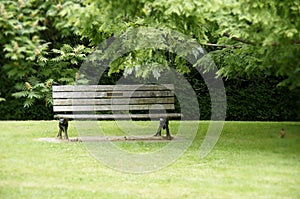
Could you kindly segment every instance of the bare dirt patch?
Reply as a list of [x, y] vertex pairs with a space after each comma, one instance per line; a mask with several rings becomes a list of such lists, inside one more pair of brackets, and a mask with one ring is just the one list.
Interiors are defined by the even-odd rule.
[[85, 137], [73, 137], [69, 138], [69, 140], [54, 138], [39, 138], [36, 140], [40, 141], [57, 143], [70, 142], [120, 142], [139, 141], [148, 141], [152, 142], [169, 141], [175, 138], [172, 138], [174, 137], [169, 138], [165, 136], [155, 137], [157, 136], [89, 136]]

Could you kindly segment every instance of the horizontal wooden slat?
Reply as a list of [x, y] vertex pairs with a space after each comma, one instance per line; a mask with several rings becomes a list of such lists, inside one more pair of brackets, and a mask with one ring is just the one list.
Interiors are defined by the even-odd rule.
[[167, 113], [165, 114], [98, 114], [100, 115], [92, 114], [59, 114], [55, 115], [55, 118], [60, 118], [79, 119], [137, 119], [156, 118], [168, 117], [171, 118], [178, 118], [183, 117], [183, 115], [178, 113]]
[[52, 96], [54, 100], [57, 99], [61, 99], [68, 98], [72, 99], [73, 98], [85, 99], [92, 98], [102, 98], [107, 97], [107, 94], [104, 92], [53, 92]]
[[172, 97], [168, 97], [164, 98], [140, 98], [122, 99], [118, 99], [120, 98], [114, 99], [58, 99], [54, 100], [53, 105], [56, 106], [60, 106], [65, 105], [63, 106], [72, 105], [112, 105], [129, 104], [133, 105], [134, 104], [173, 104], [174, 102], [174, 98]]
[[174, 90], [174, 85], [172, 84], [152, 85], [134, 84], [136, 85], [75, 85], [53, 86], [52, 89], [54, 92], [58, 92], [63, 91], [61, 92], [78, 91], [92, 92], [101, 91], [118, 91], [131, 90], [129, 91], [141, 90], [145, 91], [150, 90]]
[[173, 96], [174, 94], [170, 91], [136, 91], [112, 92], [85, 92], [81, 91], [83, 92], [53, 92], [53, 99], [75, 98], [84, 99], [93, 98], [91, 99], [98, 98], [109, 98], [107, 99], [114, 98], [126, 98], [145, 97], [164, 97]]
[[155, 104], [153, 105], [105, 105], [85, 106], [54, 106], [53, 108], [54, 112], [76, 112], [93, 111], [97, 111], [122, 110], [167, 110], [171, 110], [175, 108], [174, 105], [175, 104], [158, 104], [160, 105]]

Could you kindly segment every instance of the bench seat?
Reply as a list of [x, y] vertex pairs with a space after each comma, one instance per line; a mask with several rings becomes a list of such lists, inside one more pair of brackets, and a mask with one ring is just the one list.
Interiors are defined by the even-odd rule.
[[95, 120], [93, 119], [100, 120], [108, 120], [121, 119], [119, 120], [126, 119], [152, 119], [150, 118], [156, 119], [168, 117], [170, 119], [177, 119], [182, 117], [183, 115], [179, 113], [169, 113], [165, 114], [57, 114], [56, 113], [55, 118], [64, 118], [80, 120], [81, 119], [90, 119]]

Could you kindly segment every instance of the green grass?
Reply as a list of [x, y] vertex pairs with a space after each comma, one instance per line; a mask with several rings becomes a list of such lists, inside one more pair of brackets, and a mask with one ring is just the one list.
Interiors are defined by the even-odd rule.
[[[41, 137], [54, 137], [57, 130], [57, 121], [1, 121], [0, 126], [0, 198], [255, 198], [300, 198], [300, 123], [286, 122], [226, 122], [219, 141], [209, 155], [203, 159], [199, 159], [199, 148], [203, 139], [208, 126], [208, 122], [201, 122], [199, 130], [195, 140], [182, 157], [172, 164], [155, 172], [140, 174], [124, 173], [108, 168], [89, 155], [82, 143], [52, 143], [35, 141]], [[129, 143], [116, 143], [118, 147], [131, 152], [140, 152], [155, 151], [168, 143], [131, 142]], [[114, 134], [121, 134], [116, 127], [113, 122], [102, 122], [103, 128]], [[280, 128], [286, 128], [287, 136], [283, 139], [279, 138]], [[70, 136], [77, 136], [75, 125], [71, 121]], [[171, 130], [177, 129], [179, 123], [175, 121], [171, 121]]]

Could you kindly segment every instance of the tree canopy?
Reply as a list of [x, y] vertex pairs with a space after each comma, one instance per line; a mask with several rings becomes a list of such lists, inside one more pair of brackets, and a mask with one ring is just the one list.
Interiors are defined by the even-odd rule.
[[[91, 45], [95, 45], [101, 42], [105, 38], [114, 34], [133, 28], [146, 26], [176, 30], [194, 39], [207, 48], [220, 69], [218, 75], [228, 78], [243, 77], [267, 76], [272, 75], [282, 77], [283, 80], [280, 85], [288, 86], [293, 89], [300, 86], [300, 55], [300, 3], [296, 1], [265, 0], [255, 1], [242, 1], [232, 0], [228, 1], [214, 0], [208, 2], [201, 0], [192, 1], [176, 0], [137, 1], [131, 0], [124, 1], [86, 1], [80, 6], [75, 3], [66, 8], [64, 14], [70, 25], [78, 35], [89, 40]], [[144, 60], [147, 53], [137, 53], [129, 58], [132, 64], [136, 64], [137, 60]], [[157, 61], [164, 55], [158, 53]], [[123, 64], [119, 64], [120, 69], [124, 68]], [[125, 66], [130, 67], [128, 61]]]
[[[281, 0], [249, 0], [245, 1], [231, 0], [149, 0], [100, 0], [96, 1], [88, 0], [56, 0], [50, 1], [32, 0], [28, 1], [22, 0], [17, 1], [5, 0], [0, 2], [0, 57], [2, 82], [9, 78], [15, 85], [15, 97], [26, 97], [25, 106], [31, 106], [36, 100], [44, 99], [47, 103], [51, 103], [51, 85], [54, 81], [63, 85], [76, 81], [78, 68], [87, 55], [93, 52], [98, 44], [108, 38], [135, 28], [142, 27], [167, 28], [184, 34], [198, 42], [207, 50], [219, 68], [218, 75], [228, 79], [237, 78], [246, 78], [275, 76], [282, 80], [278, 85], [295, 89], [300, 87], [300, 5], [299, 1]], [[181, 73], [188, 73], [190, 70], [185, 61], [179, 57], [156, 49], [146, 49], [142, 51], [134, 51], [112, 63], [109, 74], [130, 71], [135, 65], [141, 65], [146, 62], [156, 62], [161, 64], [155, 66], [164, 70], [168, 67], [173, 67]], [[150, 74], [151, 67], [137, 69], [136, 74]]]

